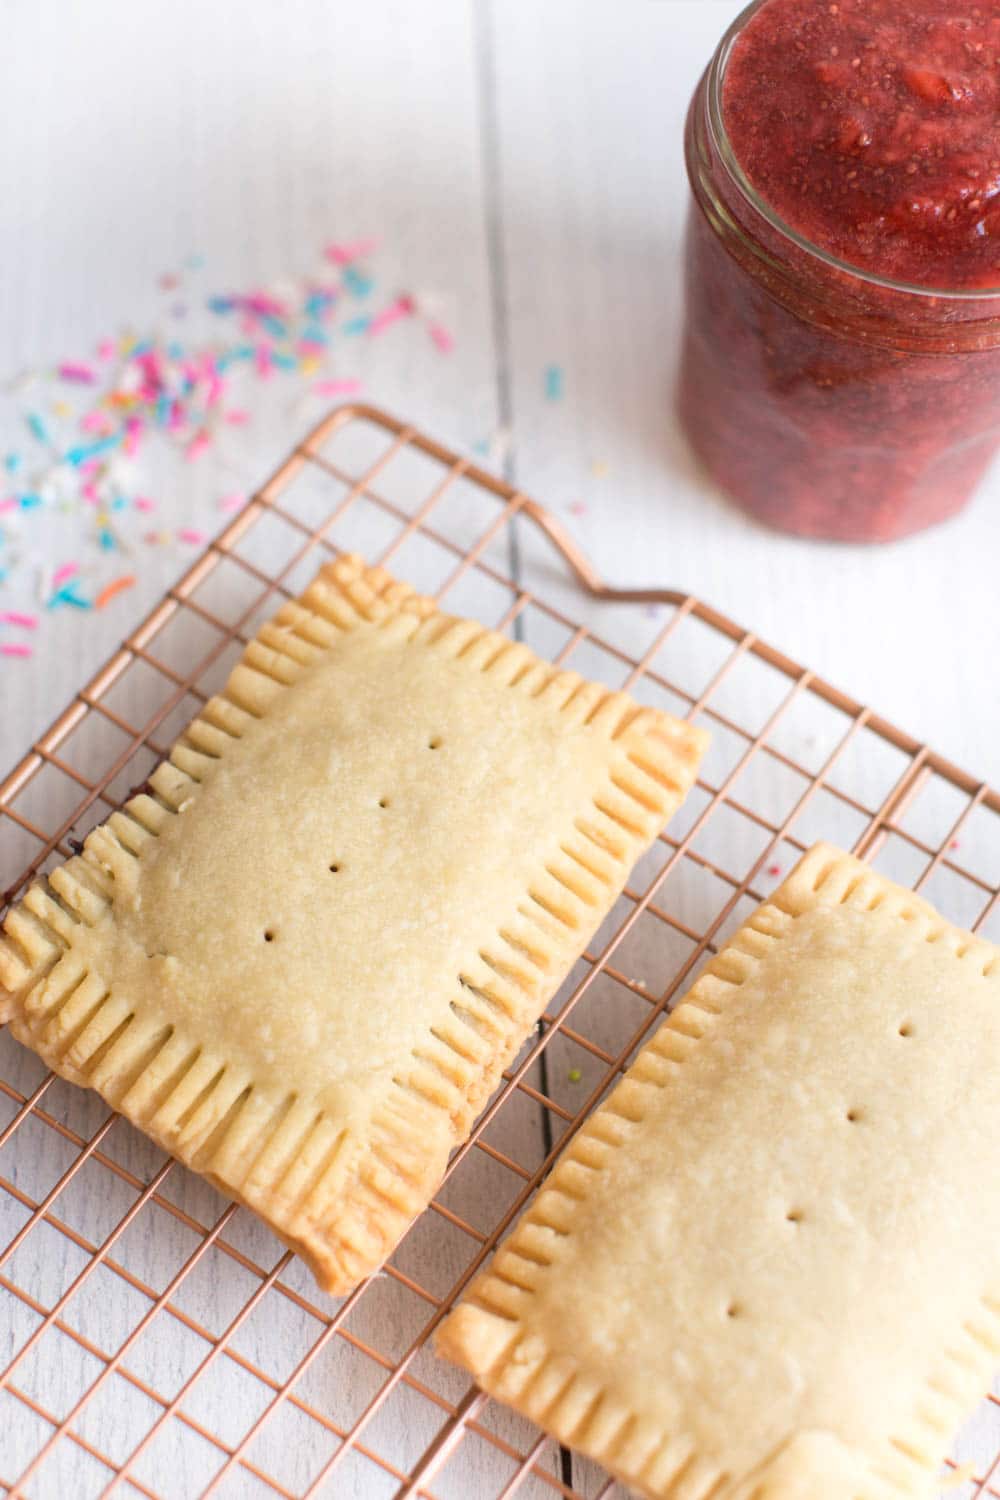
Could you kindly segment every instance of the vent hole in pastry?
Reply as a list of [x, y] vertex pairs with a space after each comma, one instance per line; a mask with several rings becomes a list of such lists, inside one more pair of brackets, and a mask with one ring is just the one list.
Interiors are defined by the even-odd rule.
[[742, 1315], [743, 1310], [740, 1304], [736, 1302], [731, 1302], [726, 1309], [726, 1316], [730, 1319], [736, 1319]]
[[862, 1117], [862, 1112], [856, 1108], [851, 1108], [846, 1113], [846, 1118], [849, 1123], [856, 1123], [860, 1121]]
[[903, 1038], [908, 1038], [912, 1037], [914, 1033], [912, 1024], [909, 1022], [903, 1022], [900, 1026], [898, 1032], [899, 1036]]
[[381, 797], [379, 801], [378, 805], [380, 809], [384, 809], [388, 808], [389, 804], [389, 799], [386, 797]]
[[332, 862], [328, 867], [330, 873], [339, 873], [341, 868], [340, 864], [336, 862]]
[[786, 1215], [787, 1222], [797, 1224], [803, 1221], [804, 1215], [802, 1211], [797, 1209], [790, 1209]]
[[263, 934], [265, 942], [270, 943], [274, 941], [275, 933], [270, 929], [266, 929]]
[[428, 740], [428, 748], [431, 750], [435, 750], [441, 747], [442, 741], [440, 737], [434, 736]]

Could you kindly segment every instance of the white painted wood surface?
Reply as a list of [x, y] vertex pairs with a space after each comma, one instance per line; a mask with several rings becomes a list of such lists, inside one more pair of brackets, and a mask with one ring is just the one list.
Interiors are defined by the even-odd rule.
[[[985, 779], [1000, 783], [1000, 718], [995, 660], [1000, 622], [1000, 475], [994, 475], [969, 512], [946, 528], [889, 549], [833, 548], [778, 537], [753, 526], [707, 488], [687, 457], [672, 417], [670, 397], [681, 308], [678, 252], [686, 204], [680, 144], [684, 111], [699, 70], [738, 5], [732, 0], [480, 0], [365, 0], [363, 6], [317, 0], [147, 0], [139, 7], [103, 0], [72, 8], [55, 0], [7, 0], [0, 116], [0, 373], [87, 351], [98, 337], [124, 326], [145, 329], [163, 305], [156, 279], [195, 251], [207, 262], [188, 297], [308, 270], [326, 239], [374, 233], [385, 239], [378, 276], [437, 300], [458, 342], [448, 358], [411, 334], [358, 348], [346, 373], [364, 375], [367, 396], [464, 449], [509, 426], [509, 470], [528, 491], [554, 507], [609, 579], [692, 590]], [[31, 662], [0, 661], [0, 770], [8, 768], [189, 559], [168, 548], [138, 551], [139, 586], [98, 617], [52, 616]], [[259, 400], [255, 427], [231, 436], [204, 467], [154, 466], [148, 488], [163, 497], [156, 525], [216, 527], [219, 490], [254, 486], [317, 414], [275, 387]], [[198, 1493], [219, 1455], [179, 1441], [159, 1445], [141, 1475], [169, 1500]], [[247, 1354], [287, 1373], [306, 1346], [291, 1305], [272, 1302], [240, 1339]], [[47, 1130], [23, 1127], [0, 1165], [28, 1194], [47, 1191], [68, 1160]], [[253, 1286], [223, 1259], [185, 1290], [185, 1306], [217, 1332]], [[48, 1306], [82, 1262], [52, 1233], [25, 1243], [23, 1279]], [[317, 1466], [294, 1423], [275, 1422], [252, 1456], [299, 1491]], [[162, 1213], [136, 1227], [151, 1284], [163, 1287], [192, 1243]], [[201, 1392], [190, 1413], [236, 1441], [249, 1396], [230, 1369]], [[69, 1445], [32, 1495], [97, 1494], [100, 1466]], [[0, 1474], [8, 1478], [43, 1428], [8, 1400], [0, 1405]], [[136, 1313], [112, 1277], [106, 1301], [82, 1320], [97, 1345], [116, 1348]], [[349, 1369], [333, 1355], [307, 1381], [307, 1398], [331, 1411], [364, 1405], [365, 1391], [343, 1392]], [[125, 1407], [109, 1389], [83, 1425], [91, 1442], [117, 1456], [139, 1435], [120, 1431]], [[24, 1383], [55, 1410], [67, 1409], [79, 1387], [78, 1366], [50, 1360]], [[451, 1496], [490, 1497], [508, 1472], [479, 1447]], [[430, 1430], [400, 1414], [377, 1441], [403, 1465], [421, 1451]], [[370, 1497], [393, 1492], [370, 1464], [344, 1468], [328, 1494]], [[79, 1231], [100, 1238], [132, 1199], [113, 1195], [80, 1206]], [[56, 1085], [62, 1117], [88, 1134], [104, 1118], [98, 1101]], [[209, 1222], [222, 1210], [216, 1197], [177, 1170], [169, 1191]], [[116, 1126], [113, 1153], [143, 1176], [161, 1159], [137, 1137]], [[41, 1076], [35, 1063], [3, 1036], [0, 1071], [25, 1089]], [[525, 541], [526, 578], [551, 592], [563, 589], [546, 555]], [[176, 1381], [204, 1352], [177, 1325], [168, 1354]], [[414, 1250], [443, 1289], [455, 1264], [451, 1246]], [[407, 1334], [372, 1302], [372, 1342], [404, 1348]], [[25, 444], [15, 405], [0, 399], [0, 451]], [[35, 608], [34, 575], [28, 568], [7, 587], [2, 606]], [[522, 1153], [543, 1151], [537, 1115], [509, 1127]], [[266, 1237], [241, 1213], [235, 1237], [266, 1256]], [[463, 1386], [423, 1360], [419, 1374], [454, 1396]], [[241, 1470], [222, 1494], [272, 1494]], [[546, 366], [563, 368], [564, 399], [546, 399]], [[1, 1303], [0, 1344], [24, 1336]], [[58, 533], [41, 531], [26, 548], [59, 547]], [[20, 1222], [6, 1213], [0, 1243]], [[283, 1279], [308, 1290], [296, 1267]]]

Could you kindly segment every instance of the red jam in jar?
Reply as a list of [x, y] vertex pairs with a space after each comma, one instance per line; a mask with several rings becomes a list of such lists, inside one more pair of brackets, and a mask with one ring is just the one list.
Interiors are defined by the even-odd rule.
[[1000, 445], [1000, 0], [756, 0], [724, 38], [692, 102], [685, 146], [694, 199], [687, 240], [687, 315], [679, 394], [681, 420], [697, 452], [721, 487], [758, 519], [787, 531], [839, 540], [888, 541], [942, 521], [964, 505]]

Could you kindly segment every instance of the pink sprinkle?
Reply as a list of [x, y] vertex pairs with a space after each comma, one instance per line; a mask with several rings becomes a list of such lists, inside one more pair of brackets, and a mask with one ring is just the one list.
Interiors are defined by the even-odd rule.
[[223, 497], [219, 502], [219, 509], [224, 512], [228, 513], [237, 511], [243, 508], [247, 501], [247, 496], [240, 493], [236, 493]]
[[81, 494], [84, 500], [89, 504], [95, 506], [99, 506], [100, 500], [96, 485], [93, 481], [88, 481], [81, 486]]
[[243, 313], [240, 318], [239, 323], [239, 330], [243, 335], [252, 336], [258, 332], [258, 325], [256, 320], [250, 313]]
[[186, 448], [185, 456], [188, 461], [193, 461], [210, 445], [211, 439], [208, 433], [202, 428], [195, 436]]
[[112, 424], [107, 414], [99, 410], [94, 410], [84, 414], [80, 422], [81, 429], [86, 432], [96, 432], [103, 435], [111, 431]]
[[272, 368], [271, 355], [271, 349], [266, 345], [258, 345], [255, 356], [255, 367], [259, 376], [266, 378], [270, 376]]
[[82, 462], [79, 467], [80, 472], [87, 476], [91, 476], [97, 473], [101, 467], [101, 460], [97, 457], [93, 457]]
[[180, 530], [176, 533], [180, 541], [194, 545], [199, 545], [204, 543], [206, 539], [205, 533], [193, 528], [185, 528]]
[[773, 864], [767, 868], [767, 873], [769, 877], [776, 878], [782, 874], [782, 867], [778, 864]]
[[324, 254], [327, 259], [336, 265], [345, 266], [356, 260], [372, 254], [377, 249], [378, 241], [373, 238], [369, 238], [346, 243], [332, 243], [325, 248]]
[[97, 378], [96, 372], [87, 364], [66, 362], [58, 365], [58, 375], [63, 380], [77, 383], [92, 384], [96, 382]]
[[144, 497], [136, 497], [133, 502], [134, 508], [142, 512], [148, 513], [156, 509], [156, 502], [150, 498]]
[[587, 507], [584, 501], [573, 501], [568, 508], [570, 513], [575, 516], [584, 516], [587, 512]]
[[451, 353], [455, 345], [454, 339], [449, 331], [439, 324], [432, 323], [427, 326], [429, 334], [436, 346], [444, 353]]
[[0, 499], [0, 514], [8, 512], [18, 508], [19, 503], [16, 496], [7, 496]]
[[262, 293], [257, 293], [240, 299], [247, 310], [260, 316], [269, 316], [282, 317], [286, 316], [287, 310], [279, 300]]
[[369, 322], [367, 331], [370, 336], [377, 336], [393, 323], [413, 313], [414, 305], [413, 299], [405, 295], [398, 298]]
[[20, 643], [6, 643], [0, 646], [0, 654], [7, 657], [20, 657], [24, 658], [29, 657], [33, 654], [33, 648], [28, 645]]
[[313, 386], [313, 390], [317, 395], [328, 396], [355, 394], [361, 390], [363, 384], [359, 379], [327, 379], [319, 381]]
[[53, 589], [57, 589], [79, 572], [79, 564], [73, 560], [62, 565], [55, 570], [52, 579], [52, 585]]
[[172, 404], [168, 424], [168, 430], [172, 432], [182, 428], [186, 425], [186, 415], [181, 401], [175, 400]]
[[106, 361], [113, 359], [117, 351], [117, 346], [114, 339], [107, 338], [100, 341], [97, 347], [97, 354], [99, 359]]
[[0, 612], [0, 623], [17, 626], [29, 629], [35, 629], [38, 625], [38, 616], [11, 610]]
[[[146, 387], [143, 394], [149, 399], [155, 399], [164, 384], [159, 356], [155, 350], [150, 350], [136, 357], [136, 362], [142, 371], [145, 379]], [[184, 373], [188, 373], [186, 366]]]
[[209, 407], [216, 405], [222, 397], [225, 387], [224, 381], [213, 368], [207, 374], [208, 387], [205, 404]]
[[244, 425], [250, 421], [250, 415], [247, 411], [236, 409], [232, 409], [225, 414], [225, 420], [227, 424], [234, 425]]
[[156, 531], [151, 531], [143, 534], [143, 541], [149, 545], [159, 545], [161, 541], [161, 534]]
[[126, 434], [123, 444], [123, 451], [126, 456], [132, 456], [137, 452], [141, 443], [145, 425], [142, 419], [137, 417], [129, 417], [126, 423]]
[[956, 838], [950, 841], [949, 845], [949, 849], [954, 851], [960, 849], [960, 840]]

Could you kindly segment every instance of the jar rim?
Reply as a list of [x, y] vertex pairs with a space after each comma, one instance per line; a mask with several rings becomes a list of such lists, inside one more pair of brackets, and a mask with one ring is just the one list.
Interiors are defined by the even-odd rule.
[[771, 0], [752, 0], [734, 20], [723, 36], [710, 63], [707, 78], [707, 116], [714, 149], [737, 190], [769, 226], [800, 251], [825, 267], [882, 290], [932, 300], [964, 304], [993, 301], [1000, 304], [1000, 286], [980, 288], [941, 288], [898, 280], [867, 270], [825, 250], [787, 223], [753, 184], [743, 169], [725, 125], [722, 94], [727, 65], [737, 41], [748, 23]]

